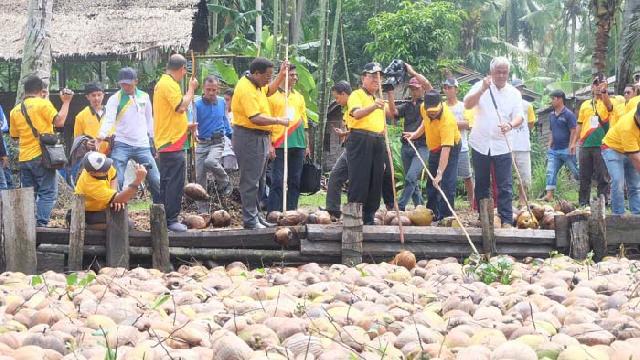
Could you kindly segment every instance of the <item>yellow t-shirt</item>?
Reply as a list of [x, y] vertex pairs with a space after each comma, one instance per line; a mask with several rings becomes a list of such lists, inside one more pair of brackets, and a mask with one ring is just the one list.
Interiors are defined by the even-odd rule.
[[602, 100], [597, 100], [595, 103], [595, 112], [593, 102], [590, 98], [582, 103], [579, 111], [577, 120], [577, 124], [581, 126], [581, 130], [579, 136], [580, 142], [584, 143], [587, 139], [593, 132], [592, 128], [591, 119], [596, 114], [596, 110], [600, 118], [605, 123], [609, 121], [610, 116], [609, 112], [607, 108]]
[[532, 124], [536, 122], [536, 117], [534, 109], [532, 104], [530, 103], [528, 104], [527, 115], [527, 119], [529, 124]]
[[259, 115], [271, 116], [271, 112], [269, 102], [266, 95], [268, 91], [268, 87], [259, 88], [245, 76], [240, 79], [234, 89], [234, 93], [231, 104], [231, 110], [233, 114], [232, 124], [247, 128], [271, 132], [273, 130], [271, 125], [260, 126], [253, 123], [250, 118]]
[[[384, 130], [386, 119], [384, 109], [376, 109], [367, 115], [359, 119], [354, 118], [352, 117], [351, 122], [350, 129], [355, 129], [364, 130], [376, 133], [382, 133]], [[347, 113], [352, 116], [354, 109], [355, 110], [365, 108], [374, 104], [375, 102], [375, 97], [369, 94], [363, 89], [359, 89], [352, 92], [348, 98], [347, 107]]]
[[457, 125], [457, 121], [454, 115], [448, 107], [443, 102], [443, 112], [440, 119], [432, 120], [428, 117], [424, 104], [420, 106], [420, 111], [423, 121], [427, 146], [431, 152], [439, 152], [443, 146], [453, 146], [457, 144], [461, 141], [461, 136]]
[[470, 128], [471, 128], [474, 126], [475, 122], [475, 113], [473, 109], [465, 109], [463, 113], [463, 119], [467, 121]]
[[159, 152], [171, 152], [183, 150], [187, 137], [187, 128], [188, 122], [186, 112], [177, 112], [177, 108], [181, 105], [183, 96], [179, 83], [167, 74], [162, 74], [154, 89], [153, 100], [154, 130], [154, 142]]
[[90, 175], [87, 171], [83, 169], [77, 181], [75, 188], [75, 193], [85, 197], [85, 211], [102, 211], [107, 209], [117, 194], [117, 191], [111, 187], [111, 181], [116, 178], [116, 171], [114, 167], [112, 167], [108, 170], [106, 179], [97, 179]]
[[[39, 140], [34, 137], [31, 127], [27, 124], [26, 120], [22, 113], [20, 104], [17, 104], [10, 113], [10, 136], [19, 139], [19, 161], [29, 161], [41, 156], [42, 152], [40, 147]], [[49, 100], [38, 97], [29, 97], [24, 100], [27, 112], [33, 125], [37, 130], [41, 134], [53, 133], [53, 124], [58, 112]]]
[[91, 109], [89, 105], [76, 115], [74, 127], [74, 138], [82, 135], [89, 136], [93, 138], [97, 137], [100, 127], [100, 121], [93, 111]]
[[[289, 136], [291, 136], [292, 129], [296, 129], [301, 125], [304, 129], [308, 129], [308, 123], [306, 111], [306, 104], [303, 96], [297, 91], [294, 90], [289, 93], [288, 100], [288, 107], [292, 109], [294, 116], [293, 121], [290, 122], [289, 127]], [[285, 109], [285, 95], [284, 91], [279, 90], [268, 98], [271, 115], [275, 117], [287, 117], [287, 113]], [[275, 142], [283, 136], [285, 130], [285, 126], [273, 126], [272, 129], [271, 138], [272, 142]]]
[[635, 112], [629, 112], [621, 117], [618, 121], [616, 125], [610, 128], [603, 140], [603, 147], [607, 147], [621, 153], [634, 153], [640, 151], [640, 129], [636, 123], [634, 118]]
[[639, 95], [630, 99], [626, 105], [625, 106], [624, 110], [624, 114], [631, 112], [635, 112], [639, 102], [640, 104], [640, 95]]

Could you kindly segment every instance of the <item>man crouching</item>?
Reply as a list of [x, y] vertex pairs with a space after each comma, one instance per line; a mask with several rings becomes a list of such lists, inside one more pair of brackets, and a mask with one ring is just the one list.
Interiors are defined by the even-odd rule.
[[113, 166], [113, 160], [108, 158], [104, 154], [93, 151], [87, 153], [84, 157], [82, 163], [82, 170], [75, 187], [75, 194], [85, 196], [85, 221], [90, 229], [106, 229], [106, 211], [110, 207], [117, 211], [122, 210], [128, 201], [135, 196], [140, 185], [146, 177], [147, 172], [144, 166], [137, 164], [135, 167], [135, 180], [120, 192], [117, 191], [118, 185], [116, 170]]

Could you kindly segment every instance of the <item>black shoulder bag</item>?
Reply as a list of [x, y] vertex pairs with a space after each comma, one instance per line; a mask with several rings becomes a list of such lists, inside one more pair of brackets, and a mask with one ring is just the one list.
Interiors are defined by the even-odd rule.
[[321, 186], [321, 182], [322, 170], [320, 166], [316, 163], [312, 161], [309, 157], [306, 157], [304, 161], [301, 178], [300, 185], [300, 193], [308, 195], [312, 195], [319, 191]]
[[47, 134], [41, 134], [35, 129], [29, 116], [24, 102], [21, 102], [21, 111], [34, 136], [39, 142], [42, 153], [42, 164], [45, 168], [52, 169], [59, 169], [64, 167], [68, 162], [63, 145], [60, 142], [58, 137], [55, 133]]

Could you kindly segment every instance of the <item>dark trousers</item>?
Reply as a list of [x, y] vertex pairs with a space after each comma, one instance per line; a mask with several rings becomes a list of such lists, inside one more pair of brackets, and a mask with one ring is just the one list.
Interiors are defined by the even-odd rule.
[[[459, 144], [451, 148], [449, 155], [447, 166], [443, 172], [442, 179], [440, 183], [440, 187], [444, 193], [452, 208], [454, 207], [454, 203], [456, 191], [458, 160], [461, 147]], [[453, 215], [446, 202], [438, 190], [433, 185], [431, 178], [427, 182], [427, 208], [431, 209], [434, 213], [434, 220], [438, 220]], [[430, 153], [428, 161], [429, 171], [435, 178], [439, 164], [441, 152], [434, 153]]]
[[394, 192], [392, 178], [393, 175], [391, 171], [391, 167], [389, 163], [389, 159], [386, 151], [386, 147], [385, 145], [384, 158], [384, 162], [385, 166], [384, 170], [382, 188], [382, 199], [384, 203], [388, 209], [393, 208], [394, 204]]
[[330, 173], [327, 187], [326, 204], [326, 208], [328, 211], [337, 212], [341, 211], [341, 201], [342, 189], [348, 178], [348, 169], [346, 152], [343, 151], [341, 155], [339, 156]]
[[609, 196], [609, 175], [599, 147], [581, 147], [579, 153], [579, 177], [580, 181], [579, 190], [579, 202], [580, 206], [584, 206], [589, 205], [591, 189], [592, 179], [595, 179], [597, 183], [597, 195], [604, 195], [608, 200]]
[[[287, 205], [287, 210], [296, 210], [298, 206], [298, 201], [300, 194], [300, 184], [305, 154], [305, 148], [289, 148], [288, 151]], [[268, 212], [275, 211], [282, 211], [283, 184], [284, 174], [284, 149], [276, 149], [276, 157], [273, 162], [272, 175], [267, 208]]]
[[180, 213], [185, 181], [185, 155], [183, 151], [178, 151], [174, 152], [159, 152], [158, 167], [160, 174], [160, 199], [165, 208], [167, 220], [167, 224], [178, 222], [178, 217]]
[[348, 201], [352, 203], [359, 203], [363, 204], [363, 220], [364, 224], [373, 224], [374, 215], [380, 204], [386, 154], [384, 138], [373, 134], [352, 131], [347, 140], [346, 148], [349, 170], [349, 180]]
[[503, 224], [513, 224], [512, 194], [512, 164], [511, 153], [499, 155], [484, 155], [472, 149], [472, 162], [474, 170], [475, 182], [475, 200], [478, 202], [482, 199], [490, 197], [491, 182], [491, 166], [493, 163], [495, 175], [494, 181], [497, 186], [498, 195], [497, 202], [498, 212]]

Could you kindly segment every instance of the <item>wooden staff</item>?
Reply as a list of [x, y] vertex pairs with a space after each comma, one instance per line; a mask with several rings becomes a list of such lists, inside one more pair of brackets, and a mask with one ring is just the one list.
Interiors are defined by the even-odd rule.
[[[288, 130], [289, 126], [288, 123], [290, 120], [289, 118], [286, 127], [285, 125], [284, 136], [284, 158], [283, 181], [283, 212], [287, 210], [287, 203], [288, 181]], [[289, 73], [289, 68], [287, 64], [285, 71], [285, 96], [284, 105], [285, 115], [288, 119], [288, 113], [289, 79], [288, 80]], [[288, 44], [285, 49], [285, 62], [288, 62]]]
[[[196, 168], [195, 149], [196, 139], [195, 134], [195, 130], [190, 130], [191, 145], [189, 149], [190, 153], [190, 165], [191, 169], [190, 170], [191, 182], [195, 182], [196, 176]], [[191, 100], [192, 110], [192, 115], [193, 123], [197, 123], [197, 112], [195, 104], [195, 93]], [[191, 50], [192, 69], [191, 80], [193, 80], [196, 76], [196, 67], [195, 56], [193, 50]]]
[[[402, 221], [401, 221], [395, 186], [395, 174], [390, 144], [387, 130], [386, 121], [385, 119], [384, 128], [384, 137], [386, 149], [390, 167], [392, 187], [394, 209], [396, 213], [396, 217], [398, 221], [400, 240], [401, 244], [404, 244], [404, 233]], [[383, 99], [382, 84], [380, 72], [378, 72], [379, 92], [380, 99]], [[383, 111], [384, 114], [384, 108]]]
[[431, 180], [433, 185], [439, 192], [443, 198], [456, 220], [459, 224], [468, 241], [469, 244], [476, 255], [480, 254], [471, 240], [469, 235], [464, 225], [446, 196], [438, 184], [437, 187], [434, 182], [434, 177], [429, 170], [428, 167], [420, 155], [412, 140], [406, 139], [415, 152], [418, 158], [422, 164], [428, 176]]

